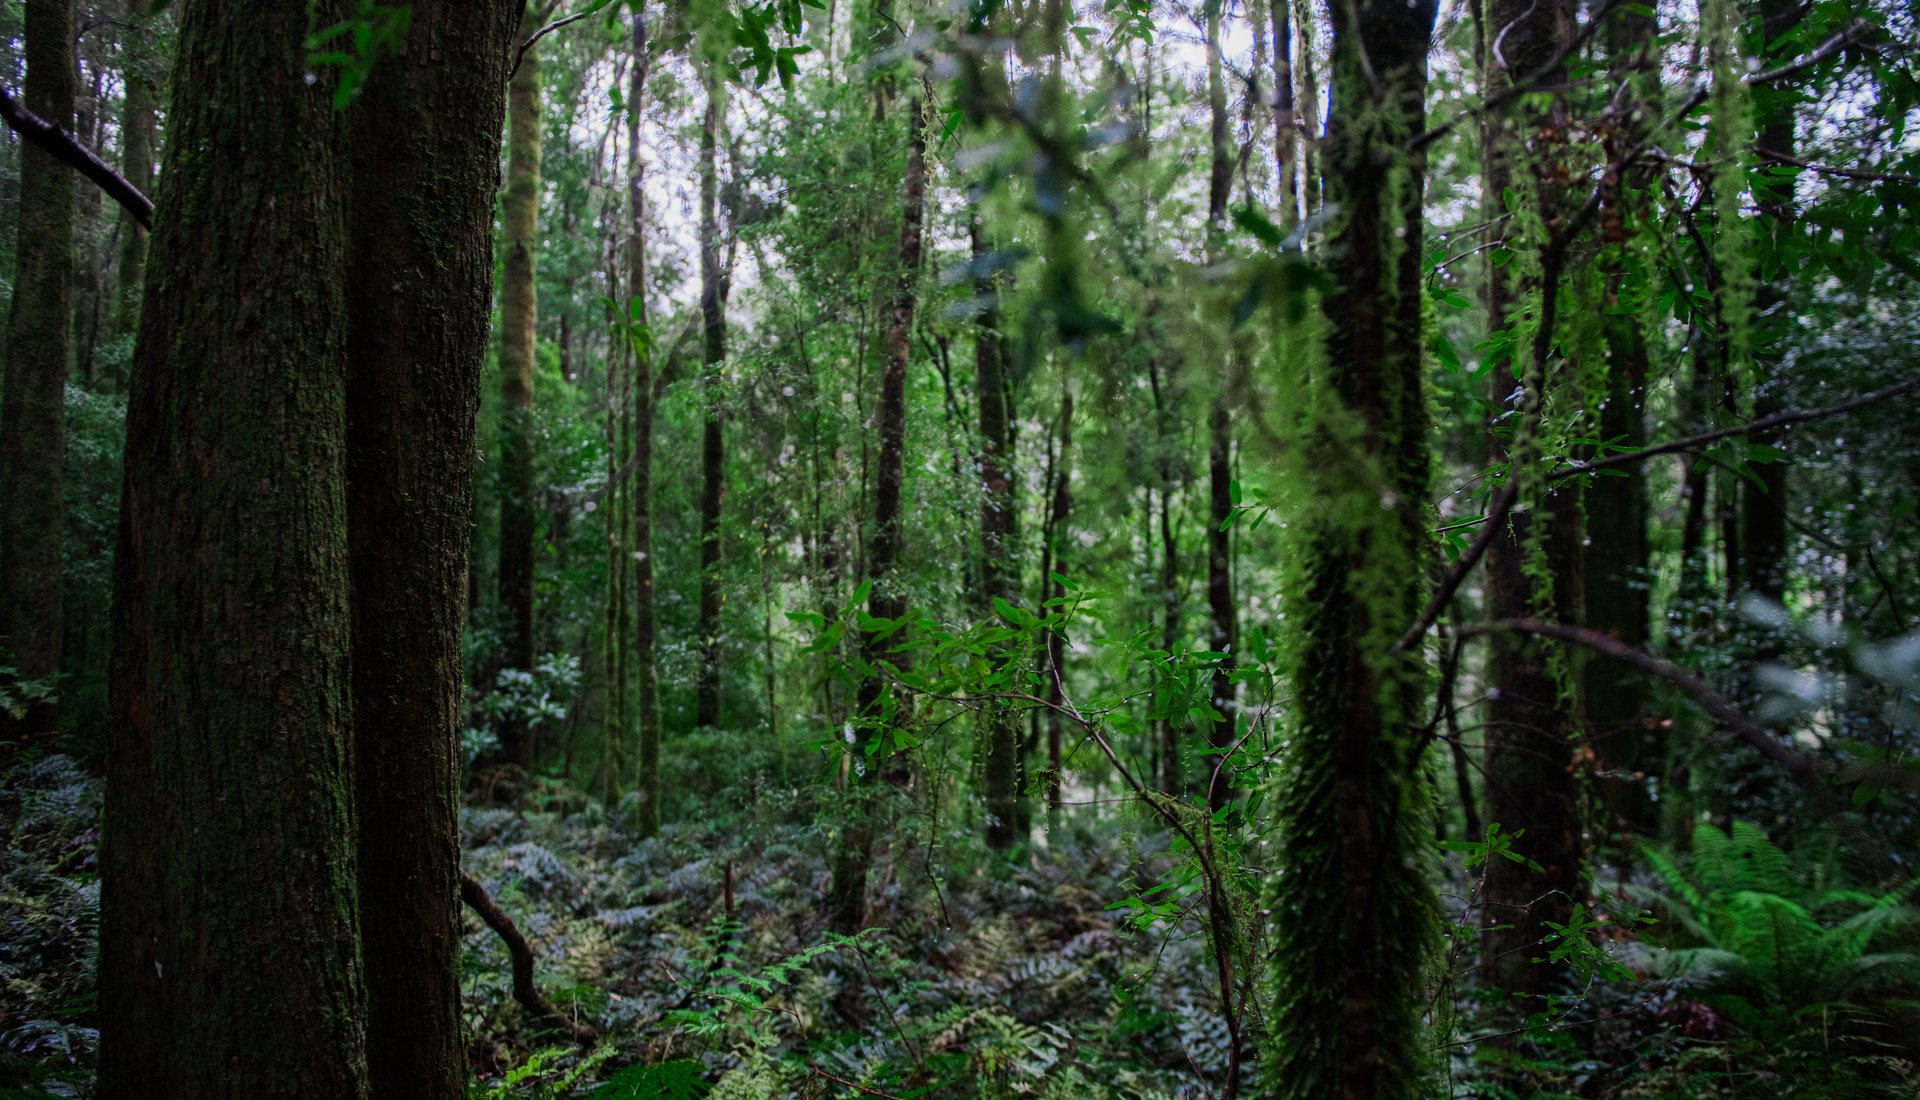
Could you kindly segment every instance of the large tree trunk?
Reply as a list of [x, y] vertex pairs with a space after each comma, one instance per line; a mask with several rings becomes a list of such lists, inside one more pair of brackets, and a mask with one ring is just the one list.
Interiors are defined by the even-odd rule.
[[[51, 681], [60, 670], [63, 638], [63, 582], [65, 419], [74, 264], [74, 171], [37, 146], [22, 143], [15, 281], [8, 323], [4, 383], [0, 387], [0, 644], [13, 651], [12, 664], [23, 681]], [[31, 0], [24, 8], [25, 106], [53, 125], [72, 130], [76, 81], [71, 0]], [[0, 735], [8, 739], [51, 736], [58, 720], [57, 696], [49, 696], [16, 721], [0, 710]]]
[[[697, 688], [697, 725], [717, 728], [722, 719], [721, 630], [721, 571], [725, 462], [723, 415], [709, 391], [703, 422], [699, 600], [699, 627], [701, 658]], [[717, 149], [724, 102], [718, 74], [710, 69], [707, 75], [707, 101], [701, 136], [701, 221], [700, 225], [701, 305], [705, 349], [706, 385], [711, 392], [726, 354], [725, 291], [721, 261], [717, 215]]]
[[459, 731], [465, 723], [462, 648], [478, 410], [492, 296], [492, 232], [506, 59], [518, 5], [511, 0], [415, 0], [405, 54], [383, 59], [346, 113], [352, 179], [348, 202], [347, 532], [353, 607], [352, 692], [359, 837], [360, 930], [368, 993], [366, 1025], [369, 1078], [374, 1096], [458, 1100], [467, 1093], [459, 998]]
[[1292, 676], [1296, 721], [1284, 774], [1271, 786], [1274, 874], [1267, 887], [1271, 947], [1266, 1080], [1272, 1096], [1361, 1100], [1422, 1095], [1430, 1079], [1430, 1051], [1421, 1022], [1436, 926], [1420, 729], [1426, 718], [1426, 675], [1419, 652], [1395, 652], [1393, 641], [1421, 613], [1428, 559], [1429, 424], [1422, 371], [1421, 262], [1423, 156], [1400, 152], [1425, 123], [1426, 53], [1436, 11], [1433, 0], [1360, 0], [1332, 6], [1332, 122], [1325, 151], [1327, 208], [1338, 212], [1327, 251], [1335, 289], [1326, 300], [1327, 356], [1309, 375], [1300, 462], [1318, 501], [1300, 518], [1305, 592], [1289, 612], [1299, 614], [1304, 636]]
[[[1010, 560], [1015, 536], [1016, 505], [1013, 494], [1011, 439], [1013, 396], [1003, 360], [998, 326], [997, 289], [990, 278], [976, 282], [976, 297], [983, 303], [975, 339], [975, 377], [978, 396], [981, 445], [978, 474], [983, 490], [980, 523], [982, 546], [982, 599], [987, 616], [993, 615], [993, 600], [1012, 597], [1018, 587], [1017, 569]], [[988, 816], [986, 839], [990, 847], [1004, 851], [1022, 838], [1021, 762], [1017, 713], [1009, 705], [992, 705], [983, 714], [987, 746], [984, 783]], [[984, 239], [977, 215], [970, 226], [972, 253], [977, 262], [987, 254]]]
[[[508, 90], [507, 180], [501, 206], [503, 244], [499, 365], [499, 380], [503, 401], [500, 482], [501, 502], [498, 591], [507, 633], [501, 658], [503, 667], [524, 670], [534, 666], [534, 571], [533, 400], [537, 298], [535, 283], [541, 167], [541, 71], [537, 45], [524, 52]], [[531, 729], [516, 719], [500, 730], [503, 761], [531, 771], [534, 759]], [[539, 17], [529, 7], [517, 33], [523, 39], [538, 28]]]
[[[1576, 687], [1563, 652], [1532, 638], [1495, 635], [1490, 644], [1486, 739], [1485, 817], [1510, 833], [1526, 831], [1515, 849], [1543, 869], [1504, 859], [1487, 861], [1482, 956], [1491, 982], [1523, 1001], [1515, 1009], [1524, 1014], [1554, 985], [1564, 966], [1543, 961], [1547, 922], [1566, 923], [1580, 886], [1583, 851], [1574, 774], [1575, 737], [1580, 733]], [[1531, 476], [1539, 467], [1530, 425], [1493, 436], [1491, 461], [1508, 464], [1505, 478], [1518, 480], [1528, 510], [1515, 509], [1487, 552], [1488, 612], [1495, 619], [1537, 616], [1545, 606], [1556, 621], [1578, 622], [1581, 590], [1581, 521], [1577, 489], [1567, 486], [1556, 492]], [[1504, 190], [1526, 191], [1544, 226], [1560, 225], [1564, 189], [1550, 182], [1567, 113], [1557, 96], [1538, 108], [1492, 115], [1483, 129], [1483, 160], [1490, 215], [1501, 216]], [[1571, 0], [1492, 0], [1484, 16], [1491, 36], [1498, 27], [1499, 50], [1489, 47], [1482, 63], [1487, 87], [1504, 87], [1537, 73], [1573, 35]], [[1517, 387], [1534, 396], [1552, 387], [1563, 393], [1577, 376], [1569, 362], [1541, 362], [1517, 350], [1511, 364], [1491, 372], [1492, 404], [1501, 409]], [[1511, 266], [1489, 270], [1489, 325], [1530, 332], [1527, 320], [1512, 315], [1527, 294], [1557, 295], [1558, 285], [1523, 286]], [[1533, 179], [1517, 179], [1515, 157], [1528, 148], [1537, 162]], [[1516, 241], [1544, 253], [1552, 241]], [[1532, 343], [1551, 354], [1554, 343]]]
[[248, 6], [189, 0], [180, 10], [178, 78], [170, 111], [165, 192], [160, 199], [131, 395], [115, 586], [112, 713], [102, 868], [100, 1093], [109, 1100], [195, 1100], [264, 1096], [339, 1100], [369, 1095], [353, 825], [346, 469], [347, 320], [343, 116], [330, 106], [332, 75], [311, 84], [304, 42], [317, 17], [299, 5]]
[[[906, 416], [906, 378], [923, 248], [923, 224], [926, 183], [926, 128], [922, 98], [915, 96], [908, 108], [909, 147], [902, 188], [902, 223], [899, 240], [897, 284], [891, 301], [885, 343], [887, 358], [881, 377], [877, 419], [879, 450], [875, 473], [869, 567], [872, 583], [867, 614], [878, 619], [897, 619], [905, 614], [907, 605], [897, 572], [902, 550], [902, 502]], [[857, 930], [864, 919], [865, 889], [873, 842], [872, 798], [867, 789], [876, 777], [873, 765], [865, 765], [851, 779], [850, 816], [834, 856], [828, 916], [833, 930], [847, 935]], [[869, 725], [886, 720], [891, 729], [862, 729], [852, 749], [860, 763], [867, 745], [880, 741], [881, 773], [897, 779], [904, 773], [898, 763], [885, 760], [894, 740], [891, 731], [904, 725], [909, 715], [907, 698], [895, 696], [890, 717], [882, 710], [887, 691], [877, 673], [863, 677], [857, 692], [857, 715]], [[877, 643], [866, 633], [861, 634], [862, 656], [872, 666], [887, 661], [904, 668], [910, 658], [888, 652], [901, 636]]]
[[[654, 421], [652, 348], [637, 348], [633, 365], [633, 471], [629, 485], [633, 498], [632, 555], [635, 593], [632, 659], [637, 672], [638, 818], [636, 824], [642, 836], [652, 836], [660, 824], [660, 741], [651, 511], [651, 461]], [[644, 5], [635, 12], [632, 33], [632, 65], [628, 95], [629, 174], [627, 183], [630, 226], [626, 260], [631, 322], [647, 325], [644, 161], [641, 154], [640, 123], [651, 61]]]

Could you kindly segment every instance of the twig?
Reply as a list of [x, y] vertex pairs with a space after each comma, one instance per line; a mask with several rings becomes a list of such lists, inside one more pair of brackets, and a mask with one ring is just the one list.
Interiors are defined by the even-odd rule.
[[534, 981], [534, 956], [528, 943], [513, 921], [495, 902], [476, 878], [463, 871], [460, 880], [460, 896], [506, 944], [512, 959], [513, 996], [528, 1012], [555, 1025], [582, 1045], [592, 1044], [599, 1039], [597, 1031], [590, 1026], [570, 1019], [556, 1009], [539, 990]]
[[510, 82], [521, 65], [527, 52], [543, 37], [566, 26], [592, 16], [610, 5], [614, 0], [597, 0], [581, 11], [546, 24], [518, 46], [514, 61], [505, 79]]
[[855, 1082], [839, 1077], [817, 1067], [809, 1067], [810, 1071], [821, 1078], [828, 1080], [870, 1096], [879, 1097], [889, 1100], [904, 1100], [904, 1098], [859, 1084]]
[[1754, 152], [1763, 159], [1798, 167], [1824, 175], [1829, 175], [1868, 182], [1899, 183], [1910, 185], [1920, 185], [1920, 176], [1895, 173], [1885, 173], [1827, 165], [1813, 162], [1770, 149], [1756, 146]]
[[5, 88], [0, 88], [0, 118], [25, 139], [94, 182], [129, 213], [140, 226], [152, 230], [153, 204], [147, 196], [65, 130], [39, 117], [10, 95]]

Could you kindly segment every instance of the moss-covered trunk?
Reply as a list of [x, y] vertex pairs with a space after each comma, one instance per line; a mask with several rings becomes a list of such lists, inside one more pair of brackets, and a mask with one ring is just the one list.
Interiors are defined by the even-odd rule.
[[[1225, 655], [1211, 677], [1210, 703], [1219, 716], [1209, 727], [1210, 754], [1203, 781], [1209, 805], [1218, 810], [1232, 798], [1231, 766], [1226, 756], [1235, 738], [1232, 674], [1237, 628], [1237, 613], [1231, 577], [1232, 429], [1229, 400], [1232, 355], [1223, 349], [1217, 373], [1217, 387], [1209, 407], [1207, 570], [1207, 597], [1211, 626], [1210, 649]], [[1209, 252], [1217, 263], [1223, 256], [1232, 164], [1221, 42], [1224, 0], [1207, 0], [1205, 23], [1208, 65], [1208, 93], [1210, 117]]]
[[1423, 155], [1401, 151], [1425, 123], [1426, 53], [1436, 9], [1433, 1], [1365, 0], [1332, 6], [1331, 124], [1324, 156], [1326, 209], [1338, 211], [1327, 250], [1333, 287], [1325, 302], [1326, 358], [1307, 374], [1301, 456], [1300, 572], [1286, 596], [1304, 631], [1291, 675], [1296, 719], [1283, 775], [1271, 786], [1273, 874], [1266, 885], [1270, 955], [1265, 1078], [1271, 1097], [1364, 1099], [1423, 1095], [1430, 1076], [1422, 1016], [1437, 925], [1420, 729], [1426, 717], [1427, 673], [1419, 652], [1395, 652], [1394, 641], [1421, 612], [1428, 561], [1429, 424], [1422, 372], [1420, 257]]
[[[500, 477], [499, 599], [507, 630], [500, 661], [503, 667], [524, 670], [533, 667], [534, 565], [535, 518], [532, 462], [538, 224], [541, 169], [541, 71], [537, 45], [525, 51], [508, 88], [507, 174], [501, 208], [503, 258], [501, 267], [499, 381], [503, 401]], [[500, 730], [503, 761], [531, 771], [534, 756], [531, 730], [521, 721], [510, 721]], [[523, 41], [538, 28], [538, 15], [528, 7], [517, 33]]]
[[355, 861], [346, 471], [347, 313], [342, 116], [330, 106], [332, 75], [311, 83], [304, 41], [314, 26], [346, 18], [351, 10], [188, 2], [182, 8], [167, 157], [132, 385], [115, 583], [112, 713], [102, 864], [100, 1093], [109, 1100], [191, 1100], [265, 1096], [335, 1100], [368, 1096]]
[[[1485, 971], [1497, 986], [1522, 999], [1514, 1010], [1524, 1013], [1539, 1007], [1526, 1000], [1548, 992], [1564, 967], [1543, 961], [1547, 922], [1565, 923], [1581, 887], [1583, 852], [1574, 769], [1575, 738], [1580, 734], [1576, 687], [1561, 652], [1534, 638], [1493, 636], [1487, 672], [1485, 816], [1509, 833], [1526, 832], [1514, 848], [1542, 869], [1501, 858], [1487, 862], [1482, 946]], [[1487, 552], [1487, 603], [1492, 618], [1539, 617], [1578, 623], [1583, 562], [1579, 492], [1569, 485], [1556, 490], [1538, 481], [1538, 425], [1497, 421], [1491, 439], [1491, 463], [1508, 464], [1504, 477], [1517, 480], [1525, 509], [1515, 509]], [[1522, 194], [1511, 237], [1522, 249], [1541, 256], [1556, 246], [1547, 236], [1563, 223], [1564, 189], [1553, 182], [1569, 122], [1563, 99], [1553, 95], [1527, 98], [1519, 108], [1492, 113], [1484, 124], [1482, 150], [1489, 216], [1505, 216], [1505, 192]], [[1515, 329], [1518, 343], [1549, 351], [1547, 362], [1520, 351], [1490, 375], [1490, 400], [1496, 408], [1510, 408], [1512, 393], [1525, 392], [1524, 407], [1567, 419], [1578, 405], [1575, 365], [1555, 355], [1557, 332], [1537, 341], [1531, 334], [1556, 312], [1527, 302], [1565, 293], [1553, 270], [1516, 273], [1517, 265], [1489, 268], [1489, 326]], [[1482, 18], [1500, 43], [1482, 57], [1483, 78], [1490, 89], [1532, 79], [1573, 36], [1573, 5], [1567, 0], [1489, 0]]]
[[[63, 578], [65, 426], [65, 386], [69, 370], [74, 264], [75, 172], [36, 146], [22, 144], [16, 265], [7, 331], [4, 382], [0, 387], [0, 645], [13, 652], [9, 663], [22, 681], [51, 681], [60, 669], [63, 638]], [[76, 85], [71, 2], [67, 0], [32, 0], [24, 8], [25, 105], [40, 117], [69, 131], [73, 125]], [[50, 736], [58, 720], [56, 696], [33, 705], [18, 722], [0, 711], [0, 734], [9, 739]]]
[[[155, 59], [144, 34], [152, 5], [151, 0], [126, 0], [126, 18], [132, 30], [122, 35], [122, 77], [124, 88], [121, 121], [121, 173], [141, 193], [152, 196], [154, 149], [157, 132]], [[123, 211], [120, 228], [117, 295], [112, 326], [116, 334], [131, 335], [138, 329], [140, 300], [144, 285], [149, 232]]]
[[367, 1057], [374, 1096], [454, 1100], [465, 1096], [466, 1078], [460, 1015], [457, 785], [465, 707], [462, 648], [478, 410], [492, 296], [492, 231], [506, 57], [518, 7], [512, 0], [416, 0], [404, 53], [381, 60], [361, 95], [345, 110], [351, 177], [348, 206], [347, 524], [353, 607], [352, 678], [362, 946], [368, 990]]

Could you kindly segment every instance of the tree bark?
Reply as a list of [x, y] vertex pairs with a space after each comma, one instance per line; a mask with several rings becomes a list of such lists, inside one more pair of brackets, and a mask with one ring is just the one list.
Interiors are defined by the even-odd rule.
[[[976, 281], [975, 296], [982, 304], [975, 339], [975, 378], [978, 397], [981, 446], [977, 471], [983, 491], [980, 519], [982, 547], [982, 598], [988, 618], [994, 615], [993, 600], [1009, 598], [1017, 589], [1017, 573], [1010, 559], [1015, 537], [1016, 504], [1013, 495], [1011, 432], [1013, 396], [1002, 358], [996, 286], [991, 278]], [[983, 713], [987, 747], [984, 782], [988, 818], [985, 837], [989, 846], [1002, 851], [1022, 839], [1021, 765], [1017, 715], [1009, 705], [991, 705]], [[971, 250], [976, 263], [986, 256], [986, 246], [977, 214], [970, 225]]]
[[[887, 359], [881, 376], [877, 420], [879, 451], [875, 472], [869, 566], [871, 587], [867, 614], [878, 619], [898, 619], [906, 613], [907, 603], [897, 575], [902, 545], [902, 502], [906, 416], [906, 380], [923, 247], [923, 224], [926, 183], [926, 128], [923, 99], [917, 95], [910, 102], [908, 113], [909, 146], [902, 187], [902, 222], [899, 240], [897, 281], [890, 305], [885, 344]], [[829, 896], [829, 920], [834, 931], [849, 935], [864, 921], [865, 891], [874, 835], [871, 783], [878, 777], [870, 767], [856, 767], [848, 821], [835, 854]], [[868, 727], [857, 732], [853, 749], [857, 766], [865, 761], [865, 747], [879, 740], [880, 774], [899, 781], [904, 773], [899, 764], [886, 758], [894, 747], [893, 733], [908, 720], [908, 699], [894, 696], [890, 713], [882, 708], [888, 697], [882, 679], [875, 673], [862, 677], [857, 693], [856, 712]], [[910, 657], [886, 652], [899, 640], [899, 634], [879, 643], [864, 631], [861, 636], [862, 656], [870, 666], [888, 662], [904, 669]], [[887, 729], [871, 728], [885, 722]]]
[[[144, 43], [151, 0], [127, 0], [126, 18], [132, 29], [123, 34], [122, 78], [124, 87], [121, 127], [121, 175], [135, 188], [147, 196], [153, 193], [154, 144], [157, 134], [156, 95], [151, 53]], [[113, 326], [117, 334], [132, 335], [139, 325], [139, 303], [144, 286], [149, 230], [135, 218], [123, 213], [120, 231], [118, 289]]]
[[[537, 309], [536, 277], [541, 166], [541, 69], [538, 45], [526, 49], [508, 89], [507, 175], [501, 210], [504, 255], [501, 268], [499, 378], [503, 403], [500, 482], [501, 503], [498, 590], [507, 632], [501, 666], [509, 669], [530, 670], [534, 662], [534, 556], [533, 415]], [[509, 720], [500, 731], [503, 761], [531, 772], [534, 762], [532, 732], [522, 720]], [[522, 42], [539, 27], [539, 16], [528, 7], [516, 32]]]
[[[0, 384], [0, 643], [12, 651], [11, 664], [22, 681], [51, 681], [60, 672], [63, 640], [63, 547], [65, 532], [64, 470], [66, 449], [65, 390], [69, 369], [75, 252], [73, 172], [40, 147], [22, 143], [16, 267], [8, 325], [4, 382]], [[71, 0], [32, 0], [24, 7], [25, 97], [27, 109], [61, 129], [73, 128], [76, 81]], [[0, 737], [10, 740], [51, 736], [59, 720], [56, 691], [15, 720], [0, 711]]]
[[706, 77], [707, 100], [701, 135], [700, 305], [703, 323], [706, 400], [702, 437], [702, 481], [700, 523], [699, 627], [701, 658], [697, 687], [697, 725], [716, 728], [722, 722], [721, 627], [722, 516], [725, 482], [724, 418], [713, 394], [717, 373], [726, 356], [725, 289], [720, 254], [717, 202], [717, 148], [724, 102], [718, 74], [710, 68]]
[[347, 318], [343, 117], [330, 106], [331, 73], [311, 85], [303, 42], [316, 15], [295, 5], [251, 8], [189, 0], [182, 6], [166, 172], [131, 390], [115, 586], [112, 712], [102, 866], [100, 1094], [110, 1100], [196, 1100], [264, 1096], [337, 1100], [369, 1095], [355, 854], [346, 471]]
[[518, 5], [511, 0], [416, 0], [403, 53], [382, 59], [345, 115], [351, 175], [347, 215], [347, 524], [352, 604], [354, 760], [359, 832], [360, 939], [367, 984], [367, 1060], [373, 1096], [460, 1100], [467, 1092], [458, 980], [460, 975], [458, 784], [465, 709], [462, 644], [472, 511], [476, 428], [492, 296], [494, 203], [506, 62]]
[[[1218, 767], [1220, 780], [1208, 783], [1207, 802], [1216, 811], [1232, 800], [1231, 765], [1223, 762], [1235, 739], [1232, 675], [1237, 628], [1237, 616], [1231, 576], [1231, 542], [1232, 444], [1229, 396], [1232, 351], [1222, 350], [1216, 390], [1209, 409], [1209, 506], [1207, 542], [1207, 593], [1212, 629], [1210, 649], [1223, 655], [1212, 674], [1210, 704], [1218, 716], [1209, 723], [1208, 742], [1214, 753], [1203, 771], [1210, 777]], [[1232, 166], [1221, 44], [1224, 0], [1207, 0], [1206, 28], [1211, 139], [1209, 203], [1209, 249], [1217, 262], [1223, 255]]]
[[[1513, 1010], [1522, 1016], [1561, 979], [1565, 966], [1541, 961], [1548, 922], [1566, 923], [1581, 888], [1583, 850], [1574, 773], [1574, 742], [1580, 731], [1577, 685], [1562, 655], [1531, 638], [1494, 637], [1488, 659], [1485, 816], [1511, 834], [1525, 830], [1514, 849], [1543, 869], [1500, 858], [1487, 861], [1482, 964], [1493, 984], [1521, 1002]], [[1578, 490], [1539, 483], [1531, 424], [1493, 432], [1491, 462], [1504, 464], [1532, 508], [1510, 511], [1506, 526], [1487, 550], [1487, 599], [1491, 615], [1502, 618], [1525, 616], [1547, 605], [1557, 621], [1579, 622], [1583, 563]], [[1490, 215], [1502, 216], [1506, 189], [1524, 190], [1549, 235], [1563, 222], [1564, 189], [1552, 181], [1568, 119], [1563, 101], [1555, 95], [1538, 108], [1494, 114], [1483, 127], [1483, 160]], [[1571, 0], [1492, 0], [1484, 14], [1490, 41], [1482, 61], [1485, 85], [1491, 89], [1531, 78], [1560, 53], [1574, 32]], [[1577, 369], [1566, 360], [1540, 361], [1517, 349], [1509, 365], [1491, 373], [1491, 404], [1510, 408], [1509, 395], [1523, 387], [1533, 408], [1549, 386], [1564, 394], [1577, 384]], [[1489, 326], [1527, 333], [1552, 322], [1545, 317], [1518, 314], [1529, 292], [1543, 297], [1562, 293], [1551, 271], [1525, 286], [1510, 267], [1489, 269]], [[1552, 240], [1515, 240], [1544, 253]], [[1532, 345], [1550, 354], [1556, 345], [1550, 340]]]
[[1394, 637], [1421, 614], [1429, 556], [1429, 457], [1421, 314], [1422, 154], [1402, 151], [1424, 125], [1427, 49], [1435, 16], [1433, 0], [1360, 0], [1332, 6], [1332, 118], [1325, 152], [1327, 209], [1337, 211], [1327, 252], [1334, 289], [1326, 300], [1327, 356], [1309, 375], [1301, 462], [1316, 503], [1300, 520], [1305, 591], [1288, 613], [1300, 615], [1304, 637], [1291, 677], [1297, 718], [1283, 773], [1269, 790], [1280, 835], [1269, 839], [1277, 872], [1266, 885], [1270, 945], [1267, 1068], [1271, 1096], [1363, 1100], [1423, 1095], [1431, 1081], [1430, 1048], [1421, 1025], [1426, 968], [1435, 940], [1437, 904], [1429, 876], [1429, 816], [1421, 753], [1427, 678], [1420, 654], [1395, 652]]
[[[633, 365], [634, 406], [632, 494], [633, 498], [632, 567], [634, 583], [633, 662], [636, 669], [638, 758], [636, 784], [639, 795], [637, 827], [643, 837], [655, 834], [660, 823], [660, 727], [651, 511], [651, 466], [654, 420], [652, 348], [644, 345], [636, 350]], [[627, 249], [627, 281], [632, 323], [642, 326], [648, 324], [644, 172], [646, 167], [641, 155], [640, 124], [651, 59], [645, 10], [643, 5], [635, 11], [631, 41], [633, 57], [628, 93], [629, 175], [627, 180], [630, 227]]]

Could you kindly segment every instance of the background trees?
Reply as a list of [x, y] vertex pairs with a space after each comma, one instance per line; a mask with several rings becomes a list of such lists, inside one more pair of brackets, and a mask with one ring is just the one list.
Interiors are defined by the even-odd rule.
[[[204, 3], [134, 19], [117, 3], [8, 12], [14, 101], [32, 107], [40, 43], [72, 42], [73, 137], [142, 185], [162, 149], [152, 249], [87, 187], [73, 197], [72, 277], [47, 268], [33, 156], [18, 138], [0, 152], [0, 266], [14, 273], [12, 315], [62, 351], [9, 353], [2, 420], [63, 489], [7, 473], [1, 558], [14, 656], [0, 698], [13, 718], [59, 725], [7, 759], [8, 904], [21, 911], [0, 1044], [40, 1074], [88, 1075], [96, 1022], [107, 1092], [257, 1087], [442, 1096], [517, 1068], [657, 1093], [676, 1072], [735, 1095], [1179, 1094], [1675, 1094], [1735, 1065], [1800, 1091], [1898, 1091], [1916, 1060], [1894, 1007], [1911, 979], [1913, 480], [1911, 22], [1904, 10], [1835, 4], [1203, 5], [613, 4], [454, 16], [437, 4], [373, 5], [241, 25]], [[100, 1009], [84, 998], [91, 851], [88, 766], [107, 773]], [[540, 957], [514, 959], [454, 902], [461, 860]], [[108, 669], [106, 574], [120, 581]], [[124, 325], [150, 285], [139, 348]], [[598, 1031], [607, 1050], [547, 1049]]]

